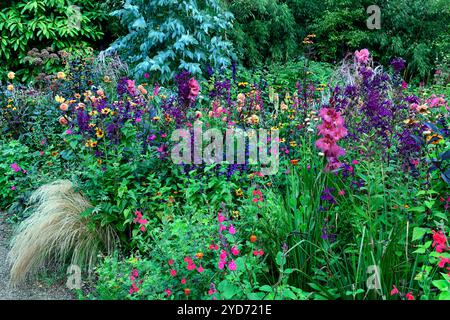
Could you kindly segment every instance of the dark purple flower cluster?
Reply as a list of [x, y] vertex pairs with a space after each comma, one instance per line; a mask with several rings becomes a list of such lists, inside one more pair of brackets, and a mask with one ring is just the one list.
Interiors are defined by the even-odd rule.
[[227, 79], [223, 81], [216, 81], [214, 84], [214, 89], [212, 90], [211, 91], [209, 95], [212, 99], [217, 98], [225, 99], [227, 102], [228, 107], [231, 107], [231, 81]]
[[322, 233], [321, 238], [332, 243], [336, 242], [337, 238], [337, 234], [333, 232], [336, 228], [334, 225], [330, 225], [329, 223], [329, 219], [325, 219], [324, 225], [322, 229]]
[[120, 97], [128, 92], [128, 79], [126, 78], [120, 78], [117, 84], [117, 92]]
[[177, 102], [177, 98], [172, 96], [165, 100], [163, 102], [161, 106], [162, 110], [164, 110], [165, 115], [169, 116], [174, 120], [177, 125], [178, 126], [183, 125], [182, 124], [186, 117], [186, 114], [184, 109], [179, 107], [178, 103]]
[[82, 109], [79, 109], [77, 113], [77, 123], [81, 134], [85, 133], [85, 132], [89, 131], [89, 125], [90, 117], [87, 112]]
[[333, 188], [326, 187], [323, 191], [320, 197], [321, 203], [321, 211], [327, 211], [330, 209], [332, 205], [336, 204], [336, 200], [334, 196], [333, 197], [333, 193], [335, 189]]
[[396, 73], [398, 73], [405, 69], [406, 65], [406, 61], [404, 59], [400, 58], [395, 58], [391, 61], [391, 65]]

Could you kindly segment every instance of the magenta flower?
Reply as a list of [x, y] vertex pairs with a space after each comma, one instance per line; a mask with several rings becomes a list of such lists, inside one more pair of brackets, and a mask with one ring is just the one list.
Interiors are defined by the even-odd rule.
[[236, 265], [233, 259], [228, 265], [229, 270], [231, 271], [235, 271], [236, 269]]
[[436, 252], [441, 253], [445, 250], [446, 250], [446, 242], [447, 240], [445, 234], [441, 231], [437, 232], [433, 230], [432, 229], [433, 236], [433, 240], [432, 247], [435, 248], [436, 248]]
[[327, 158], [328, 162], [325, 171], [333, 171], [339, 169], [343, 164], [339, 161], [339, 157], [345, 155], [345, 150], [336, 144], [337, 142], [348, 134], [347, 130], [344, 125], [344, 120], [339, 112], [331, 108], [322, 108], [319, 113], [323, 121], [318, 127], [318, 132], [323, 137], [316, 141], [316, 147], [322, 151]]
[[222, 250], [220, 255], [220, 259], [223, 261], [225, 261], [227, 257], [227, 253], [223, 250]]
[[200, 92], [200, 88], [198, 82], [194, 79], [196, 78], [191, 78], [189, 81], [189, 88], [190, 90], [188, 98], [192, 101], [195, 101]]
[[193, 262], [189, 262], [191, 263], [188, 263], [187, 270], [191, 271], [196, 269], [197, 267]]
[[233, 225], [231, 225], [228, 230], [231, 235], [233, 235], [237, 232], [236, 231]]
[[391, 296], [399, 294], [399, 291], [395, 285], [393, 285], [393, 288], [390, 293]]
[[359, 51], [356, 51], [355, 54], [355, 58], [358, 63], [363, 64], [367, 64], [369, 60], [370, 53], [369, 53], [368, 49], [363, 49]]
[[153, 93], [154, 96], [158, 96], [160, 88], [158, 84], [156, 84], [154, 88]]
[[130, 95], [134, 96], [138, 93], [137, 92], [135, 85], [135, 81], [133, 80], [127, 80], [127, 90]]
[[17, 163], [13, 163], [12, 165], [11, 163], [11, 169], [12, 167], [13, 171], [17, 173], [18, 172], [22, 170]]
[[450, 258], [448, 258], [438, 257], [441, 259], [438, 265], [440, 269], [441, 268], [444, 268], [446, 264], [450, 264]]

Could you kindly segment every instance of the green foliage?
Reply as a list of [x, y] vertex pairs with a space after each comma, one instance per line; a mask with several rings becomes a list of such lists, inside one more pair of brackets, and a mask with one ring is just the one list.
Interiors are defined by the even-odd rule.
[[[231, 37], [236, 44], [242, 60], [247, 67], [274, 62], [285, 62], [307, 52], [301, 43], [307, 34], [316, 34], [316, 49], [313, 55], [317, 60], [331, 62], [339, 61], [348, 54], [365, 47], [371, 50], [376, 58], [386, 65], [395, 57], [404, 57], [409, 63], [404, 75], [406, 79], [417, 78], [430, 81], [436, 66], [449, 49], [450, 14], [447, 0], [408, 0], [394, 1], [382, 0], [374, 2], [367, 0], [319, 0], [307, 1], [299, 0], [275, 1], [259, 0], [255, 1], [243, 0], [234, 0], [225, 2], [237, 19]], [[367, 21], [370, 15], [365, 10], [372, 5], [379, 5], [381, 12], [381, 30], [370, 30], [367, 26]]]
[[388, 64], [393, 57], [402, 57], [409, 62], [404, 76], [408, 79], [417, 76], [424, 80], [429, 80], [435, 65], [435, 58], [440, 60], [448, 50], [448, 37], [449, 29], [450, 13], [447, 0], [423, 0], [381, 1], [375, 2], [381, 9], [381, 30], [369, 30], [366, 25], [366, 21], [370, 15], [366, 13], [366, 8], [375, 3], [369, 1], [361, 0], [349, 0], [343, 1], [327, 0], [326, 5], [326, 10], [316, 16], [313, 25], [310, 30], [318, 35], [318, 44], [320, 57], [329, 61], [340, 59], [349, 51], [353, 51], [365, 47], [369, 48], [382, 63]]
[[[33, 68], [27, 68], [27, 63], [24, 61], [28, 53], [32, 48], [43, 49], [50, 47], [56, 52], [62, 50], [70, 52], [80, 50], [84, 52], [97, 41], [101, 40], [104, 34], [101, 24], [106, 22], [107, 13], [100, 9], [99, 2], [91, 0], [77, 0], [73, 1], [63, 0], [19, 0], [3, 2], [0, 6], [0, 35], [1, 39], [0, 52], [0, 59], [2, 66], [2, 73], [11, 70], [15, 70], [22, 80], [30, 80], [34, 72]], [[54, 71], [55, 64], [47, 64], [44, 72]]]
[[233, 17], [231, 13], [223, 10], [216, 0], [191, 0], [185, 1], [163, 0], [127, 0], [122, 9], [111, 13], [120, 18], [123, 25], [128, 28], [128, 34], [120, 38], [109, 48], [108, 52], [119, 51], [131, 65], [133, 74], [142, 79], [147, 72], [153, 79], [162, 83], [172, 79], [177, 70], [187, 70], [193, 74], [200, 74], [205, 64], [215, 68], [228, 67], [234, 55], [232, 45], [227, 39], [227, 35], [231, 28]]
[[255, 1], [251, 0], [234, 0], [229, 2], [229, 8], [236, 18], [233, 32], [231, 36], [238, 49], [241, 58], [246, 66], [254, 66], [269, 61], [278, 61], [283, 62], [287, 60], [298, 52], [297, 34], [298, 32], [296, 22], [291, 9], [284, 1], [262, 0]]

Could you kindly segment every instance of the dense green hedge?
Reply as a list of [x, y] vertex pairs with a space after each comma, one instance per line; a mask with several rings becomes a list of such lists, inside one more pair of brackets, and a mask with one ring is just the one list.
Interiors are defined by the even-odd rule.
[[[24, 80], [31, 80], [31, 76], [36, 76], [36, 71], [51, 71], [59, 65], [60, 60], [55, 53], [61, 50], [70, 51], [85, 51], [90, 47], [98, 48], [104, 46], [104, 41], [110, 41], [105, 33], [112, 33], [108, 31], [114, 26], [114, 21], [108, 25], [108, 21], [113, 21], [109, 16], [110, 6], [106, 6], [112, 1], [101, 2], [94, 0], [13, 0], [0, 3], [0, 35], [1, 39], [0, 54], [1, 72], [4, 73], [10, 70], [18, 71], [15, 74]], [[28, 53], [34, 48], [44, 50], [43, 55], [44, 59]]]
[[[404, 75], [407, 80], [427, 81], [431, 79], [435, 70], [450, 67], [441, 65], [445, 55], [450, 49], [450, 11], [447, 0], [253, 0], [220, 0], [223, 10], [215, 10], [222, 12], [230, 11], [234, 14], [233, 29], [227, 27], [220, 44], [231, 40], [244, 66], [249, 67], [273, 63], [284, 63], [298, 58], [304, 54], [303, 39], [309, 34], [316, 34], [313, 56], [316, 60], [332, 63], [341, 59], [348, 53], [364, 47], [370, 49], [376, 59], [387, 65], [393, 57], [402, 57], [409, 62]], [[145, 5], [146, 1], [107, 0], [102, 2], [91, 0], [16, 0], [0, 3], [0, 52], [1, 72], [12, 70], [24, 80], [29, 80], [38, 70], [50, 71], [58, 61], [45, 61], [42, 67], [38, 69], [26, 55], [34, 47], [40, 50], [51, 47], [54, 52], [64, 49], [73, 51], [84, 50], [90, 46], [99, 50], [109, 47], [118, 36], [128, 34], [127, 39], [134, 36], [141, 37], [125, 23], [122, 27], [108, 14], [122, 7], [121, 13], [130, 13], [135, 3]], [[130, 61], [139, 56], [138, 62], [159, 66], [165, 63], [151, 64], [154, 51], [148, 58], [140, 45], [146, 42], [142, 39], [130, 47], [126, 56]], [[381, 8], [381, 30], [369, 30], [366, 23], [369, 16], [365, 9], [374, 4]], [[167, 19], [191, 7], [203, 8], [208, 1], [190, 0], [176, 3], [184, 10], [171, 9], [172, 15], [165, 15]], [[72, 15], [69, 9], [71, 5], [79, 6], [81, 14], [80, 28], [71, 28], [68, 22]], [[161, 10], [158, 15], [144, 15], [148, 20], [164, 22]], [[175, 5], [170, 1], [160, 0], [157, 5], [168, 8]], [[198, 27], [185, 25], [185, 30], [199, 30]], [[194, 60], [185, 55], [183, 61]], [[204, 26], [206, 20], [197, 21]], [[209, 58], [218, 55], [214, 52]], [[208, 61], [207, 57], [198, 60]], [[168, 33], [166, 37], [174, 35]]]
[[[409, 62], [405, 76], [409, 79], [416, 76], [422, 80], [428, 80], [432, 75], [436, 61], [441, 60], [450, 47], [450, 16], [448, 0], [398, 0], [394, 1], [384, 0], [273, 0], [226, 0], [225, 3], [235, 15], [236, 21], [233, 37], [242, 59], [247, 66], [251, 66], [275, 61], [280, 62], [288, 61], [302, 54], [302, 40], [309, 34], [316, 34], [316, 56], [318, 60], [330, 62], [338, 61], [348, 53], [364, 47], [369, 48], [376, 58], [387, 65], [393, 57], [401, 56]], [[369, 30], [366, 23], [370, 15], [365, 11], [368, 7], [375, 4], [381, 8], [381, 30]]]

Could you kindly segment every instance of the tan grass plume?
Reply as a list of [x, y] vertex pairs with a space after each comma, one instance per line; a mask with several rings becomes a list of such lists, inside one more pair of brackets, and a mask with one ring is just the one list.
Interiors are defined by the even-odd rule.
[[100, 227], [88, 217], [80, 215], [92, 206], [88, 200], [80, 193], [75, 190], [73, 184], [67, 180], [59, 180], [41, 187], [30, 196], [31, 214], [27, 219], [20, 224], [13, 238], [8, 258], [11, 268], [10, 272], [11, 284], [16, 285], [22, 283], [27, 277], [35, 275], [46, 266], [55, 266], [60, 268], [69, 262], [91, 270], [99, 253], [103, 251], [109, 253], [113, 250], [116, 238], [113, 230], [109, 227]]

